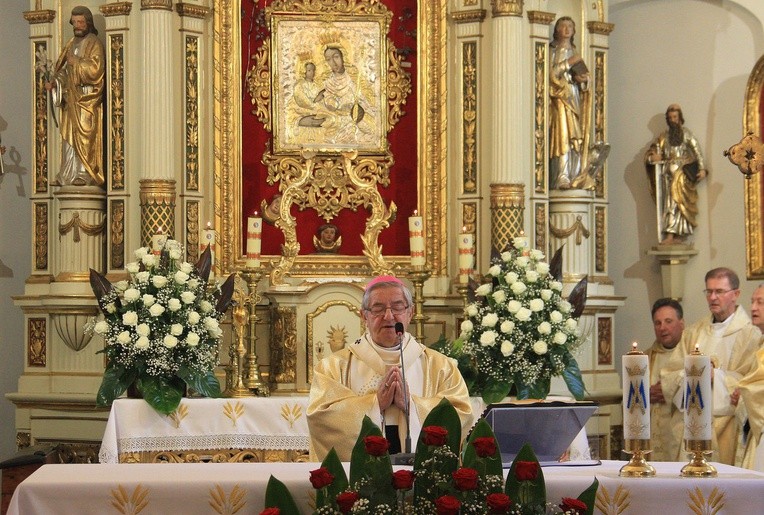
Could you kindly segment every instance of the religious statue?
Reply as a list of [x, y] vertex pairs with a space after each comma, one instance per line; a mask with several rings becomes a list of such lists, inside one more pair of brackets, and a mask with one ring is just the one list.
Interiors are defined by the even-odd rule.
[[50, 81], [45, 84], [46, 89], [52, 93], [53, 103], [61, 108], [60, 130], [62, 138], [62, 158], [57, 180], [60, 185], [104, 185], [104, 176], [102, 166], [103, 159], [102, 110], [105, 69], [104, 62], [105, 58], [104, 47], [98, 38], [91, 11], [87, 7], [77, 6], [72, 9], [69, 22], [73, 28], [74, 36], [65, 46], [56, 64]]
[[706, 177], [707, 173], [698, 141], [690, 131], [684, 127], [684, 120], [681, 108], [678, 104], [671, 104], [667, 109], [665, 116], [668, 127], [650, 146], [645, 156], [645, 162], [652, 192], [657, 204], [657, 220], [660, 245], [681, 244], [697, 225], [696, 218], [698, 213], [696, 184]]
[[328, 223], [320, 226], [317, 230], [313, 238], [313, 242], [317, 253], [338, 253], [340, 247], [342, 243], [342, 239], [338, 226]]
[[[588, 130], [591, 99], [589, 89], [589, 70], [574, 44], [575, 22], [569, 17], [565, 16], [558, 19], [554, 28], [553, 39], [550, 44], [549, 88], [550, 92], [549, 114], [550, 118], [549, 126], [550, 184], [553, 189], [591, 189], [595, 187], [594, 174], [597, 169], [588, 167], [587, 157], [589, 146]], [[604, 156], [597, 158], [604, 161], [606, 151]]]

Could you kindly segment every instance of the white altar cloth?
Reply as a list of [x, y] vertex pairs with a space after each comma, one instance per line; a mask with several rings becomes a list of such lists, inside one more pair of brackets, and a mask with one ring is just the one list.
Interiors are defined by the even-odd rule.
[[234, 449], [303, 450], [309, 449], [309, 437], [306, 416], [307, 397], [285, 397], [209, 399], [205, 398], [182, 399], [178, 409], [171, 415], [160, 414], [142, 399], [118, 399], [113, 403], [99, 454], [100, 463], [117, 463], [119, 455], [126, 452]]
[[[44, 465], [18, 486], [11, 501], [9, 515], [41, 513], [73, 514], [139, 513], [143, 515], [177, 513], [186, 515], [224, 513], [259, 513], [264, 507], [265, 488], [271, 474], [286, 484], [303, 514], [310, 514], [315, 492], [309, 481], [310, 471], [319, 467], [317, 463], [183, 463], [179, 464], [135, 464], [128, 466], [117, 464], [66, 464]], [[760, 513], [764, 502], [764, 474], [714, 463], [720, 473], [717, 478], [698, 479], [678, 477], [683, 463], [655, 462], [657, 478], [619, 478], [618, 471], [626, 462], [607, 461], [598, 466], [569, 466], [544, 468], [548, 500], [557, 502], [564, 496], [576, 497], [597, 477], [600, 483], [595, 514], [631, 514], [662, 513], [668, 509], [677, 514], [711, 513], [744, 514]], [[228, 507], [220, 512], [216, 508], [224, 505]]]

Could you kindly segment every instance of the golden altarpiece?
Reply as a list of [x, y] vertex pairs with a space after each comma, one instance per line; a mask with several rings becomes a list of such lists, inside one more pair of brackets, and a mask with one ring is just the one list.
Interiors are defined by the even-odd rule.
[[[587, 307], [580, 325], [586, 341], [577, 355], [590, 397], [602, 405], [586, 429], [602, 458], [618, 451], [621, 392], [613, 354], [614, 314], [621, 302], [608, 275], [608, 174], [605, 162], [590, 189], [551, 190], [549, 182], [549, 43], [554, 21], [565, 14], [577, 23], [576, 42], [591, 72], [587, 133], [591, 141], [607, 142], [608, 24], [605, 1], [479, 0], [142, 0], [115, 2], [35, 0], [25, 14], [30, 30], [29, 51], [35, 63], [58, 55], [71, 34], [68, 15], [75, 4], [89, 6], [105, 48], [104, 151], [105, 187], [55, 185], [62, 145], [41, 76], [30, 70], [34, 120], [33, 263], [24, 294], [14, 300], [25, 316], [25, 361], [17, 392], [6, 395], [16, 405], [17, 445], [62, 441], [89, 459], [101, 438], [109, 412], [94, 407], [103, 367], [102, 342], [82, 329], [97, 310], [87, 278], [91, 267], [119, 280], [136, 247], [147, 244], [159, 227], [185, 244], [188, 261], [198, 257], [201, 231], [209, 224], [215, 230], [215, 275], [239, 272], [240, 311], [230, 318], [219, 377], [231, 391], [235, 377], [244, 378], [244, 394], [306, 396], [313, 362], [352, 341], [363, 331], [358, 309], [365, 282], [375, 274], [391, 273], [409, 280], [418, 295], [412, 330], [427, 343], [457, 336], [467, 294], [459, 279], [457, 239], [463, 230], [473, 234], [476, 276], [487, 267], [491, 252], [522, 232], [549, 255], [564, 244], [564, 280], [568, 290], [586, 274], [589, 278]], [[328, 49], [336, 47], [355, 84], [350, 124], [299, 110], [295, 91], [300, 84], [329, 77]], [[423, 219], [425, 266], [411, 267], [407, 219], [415, 209]], [[247, 260], [247, 219], [257, 209], [266, 220], [260, 260]], [[343, 233], [339, 253], [316, 253], [311, 243], [318, 227], [328, 222]]]

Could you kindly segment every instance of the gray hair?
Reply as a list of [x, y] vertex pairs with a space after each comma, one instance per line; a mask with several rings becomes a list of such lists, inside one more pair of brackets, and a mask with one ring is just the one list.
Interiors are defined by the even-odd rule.
[[392, 281], [379, 281], [367, 287], [364, 292], [362, 300], [361, 307], [364, 311], [369, 309], [369, 300], [372, 292], [383, 287], [392, 287], [399, 288], [404, 296], [404, 297], [409, 308], [413, 305], [413, 299], [410, 291], [403, 283], [398, 280]]

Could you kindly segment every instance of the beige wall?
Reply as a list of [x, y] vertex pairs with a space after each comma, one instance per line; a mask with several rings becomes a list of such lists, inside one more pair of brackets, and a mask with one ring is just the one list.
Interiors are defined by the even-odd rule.
[[[0, 178], [0, 461], [15, 454], [14, 405], [4, 397], [5, 393], [16, 391], [18, 378], [22, 371], [23, 363], [23, 313], [14, 306], [11, 296], [23, 294], [25, 280], [30, 274], [30, 205], [28, 198], [31, 192], [32, 163], [31, 152], [31, 121], [29, 115], [31, 103], [28, 74], [31, 67], [31, 57], [29, 53], [29, 28], [22, 16], [23, 11], [29, 9], [29, 2], [22, 0], [3, 0], [0, 18], [0, 135], [7, 152], [3, 157], [6, 174]], [[19, 162], [14, 164], [14, 154]]]
[[705, 271], [716, 266], [728, 266], [736, 270], [743, 280], [741, 302], [748, 309], [755, 282], [745, 281], [744, 178], [721, 153], [741, 138], [743, 101], [748, 75], [764, 49], [761, 12], [755, 15], [735, 2], [712, 2], [696, 0], [673, 0], [669, 1], [610, 1], [609, 21], [616, 25], [610, 41], [609, 140], [613, 147], [609, 161], [610, 227], [609, 237], [610, 267], [617, 294], [627, 296], [626, 305], [616, 313], [616, 353], [624, 353], [631, 340], [649, 345], [654, 338], [649, 313], [651, 303], [661, 295], [660, 270], [654, 258], [645, 254], [657, 242], [655, 213], [642, 160], [650, 140], [665, 128], [664, 111], [670, 103], [681, 103], [687, 125], [700, 141], [711, 176], [699, 189], [700, 222], [695, 237], [695, 248], [700, 252], [687, 266], [684, 304], [686, 321], [693, 322], [708, 312], [702, 290]]

